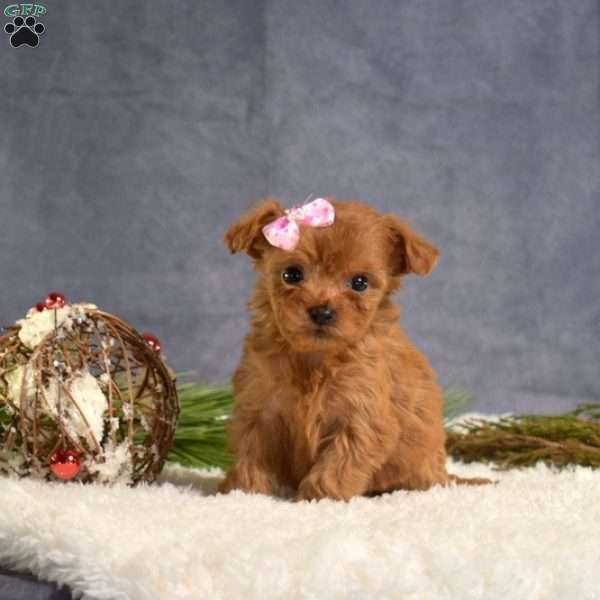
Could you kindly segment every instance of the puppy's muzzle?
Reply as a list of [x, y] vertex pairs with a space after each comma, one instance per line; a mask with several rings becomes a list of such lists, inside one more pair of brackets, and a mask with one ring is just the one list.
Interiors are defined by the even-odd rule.
[[330, 308], [326, 305], [312, 307], [307, 310], [309, 317], [313, 323], [319, 326], [324, 326], [329, 325], [334, 323], [336, 318], [336, 312]]

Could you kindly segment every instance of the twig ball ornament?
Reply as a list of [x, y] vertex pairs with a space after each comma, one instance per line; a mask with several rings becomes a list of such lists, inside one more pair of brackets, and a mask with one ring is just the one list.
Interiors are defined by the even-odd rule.
[[159, 340], [150, 334], [142, 335], [118, 317], [102, 311], [91, 303], [68, 304], [62, 294], [53, 291], [44, 301], [37, 304], [0, 338], [0, 472], [56, 480], [97, 481], [103, 483], [153, 481], [162, 468], [173, 439], [179, 408], [174, 376], [161, 357]]

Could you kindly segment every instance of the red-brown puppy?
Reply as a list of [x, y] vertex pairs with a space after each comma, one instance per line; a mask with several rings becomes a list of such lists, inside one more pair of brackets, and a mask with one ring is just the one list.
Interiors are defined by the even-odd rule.
[[284, 215], [281, 205], [272, 199], [263, 201], [226, 231], [225, 241], [232, 253], [244, 251], [252, 258], [259, 277], [249, 306], [253, 311], [251, 328], [245, 339], [242, 358], [233, 378], [235, 409], [228, 431], [236, 462], [219, 488], [222, 493], [237, 489], [249, 492], [272, 494], [282, 485], [294, 489], [298, 500], [328, 498], [347, 500], [356, 495], [402, 489], [423, 491], [436, 484], [446, 485], [452, 478], [446, 471], [445, 435], [442, 418], [442, 395], [428, 362], [412, 345], [398, 325], [399, 311], [390, 298], [405, 274], [427, 275], [435, 265], [439, 251], [394, 215], [382, 215], [362, 203], [318, 199], [332, 206], [336, 216], [332, 225], [300, 225], [296, 248], [285, 250], [270, 243], [262, 230]]

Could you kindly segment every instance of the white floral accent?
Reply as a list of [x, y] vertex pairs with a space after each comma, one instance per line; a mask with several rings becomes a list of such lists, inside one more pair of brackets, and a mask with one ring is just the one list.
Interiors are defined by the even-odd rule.
[[20, 405], [22, 394], [25, 401], [31, 399], [35, 396], [36, 388], [33, 371], [29, 365], [20, 365], [11, 371], [5, 374], [5, 378], [8, 384], [8, 397], [16, 406]]
[[55, 326], [55, 312], [56, 314], [56, 327], [61, 328], [72, 329], [72, 319], [85, 317], [85, 311], [91, 309], [97, 309], [96, 305], [87, 303], [80, 303], [65, 306], [59, 309], [46, 310], [39, 312], [35, 307], [29, 310], [25, 318], [17, 321], [16, 325], [20, 327], [18, 335], [22, 343], [32, 350], [36, 348], [44, 338], [54, 330]]
[[[87, 437], [91, 432], [98, 444], [102, 441], [104, 422], [104, 414], [108, 407], [108, 402], [97, 381], [85, 368], [76, 373], [73, 379], [68, 385], [69, 392], [78, 405], [79, 411], [68, 396], [62, 391], [62, 416], [65, 427], [70, 435], [76, 437]], [[54, 415], [58, 415], [58, 390], [61, 383], [56, 379], [52, 379], [46, 389], [50, 410]], [[81, 412], [89, 424], [88, 429]]]
[[131, 481], [132, 469], [132, 456], [129, 450], [129, 442], [126, 440], [117, 445], [110, 441], [105, 444], [103, 456], [105, 462], [93, 462], [89, 467], [91, 473], [98, 473], [97, 481], [103, 483], [108, 483], [112, 484], [119, 483], [128, 483]]

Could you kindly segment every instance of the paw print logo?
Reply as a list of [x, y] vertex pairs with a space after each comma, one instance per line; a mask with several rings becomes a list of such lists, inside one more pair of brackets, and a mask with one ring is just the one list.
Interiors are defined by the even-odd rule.
[[27, 45], [31, 47], [36, 47], [39, 42], [39, 36], [43, 34], [45, 30], [44, 24], [36, 21], [34, 16], [28, 16], [25, 20], [20, 16], [16, 16], [11, 23], [7, 23], [4, 28], [5, 32], [10, 35], [10, 42], [13, 47], [18, 47], [22, 45]]

